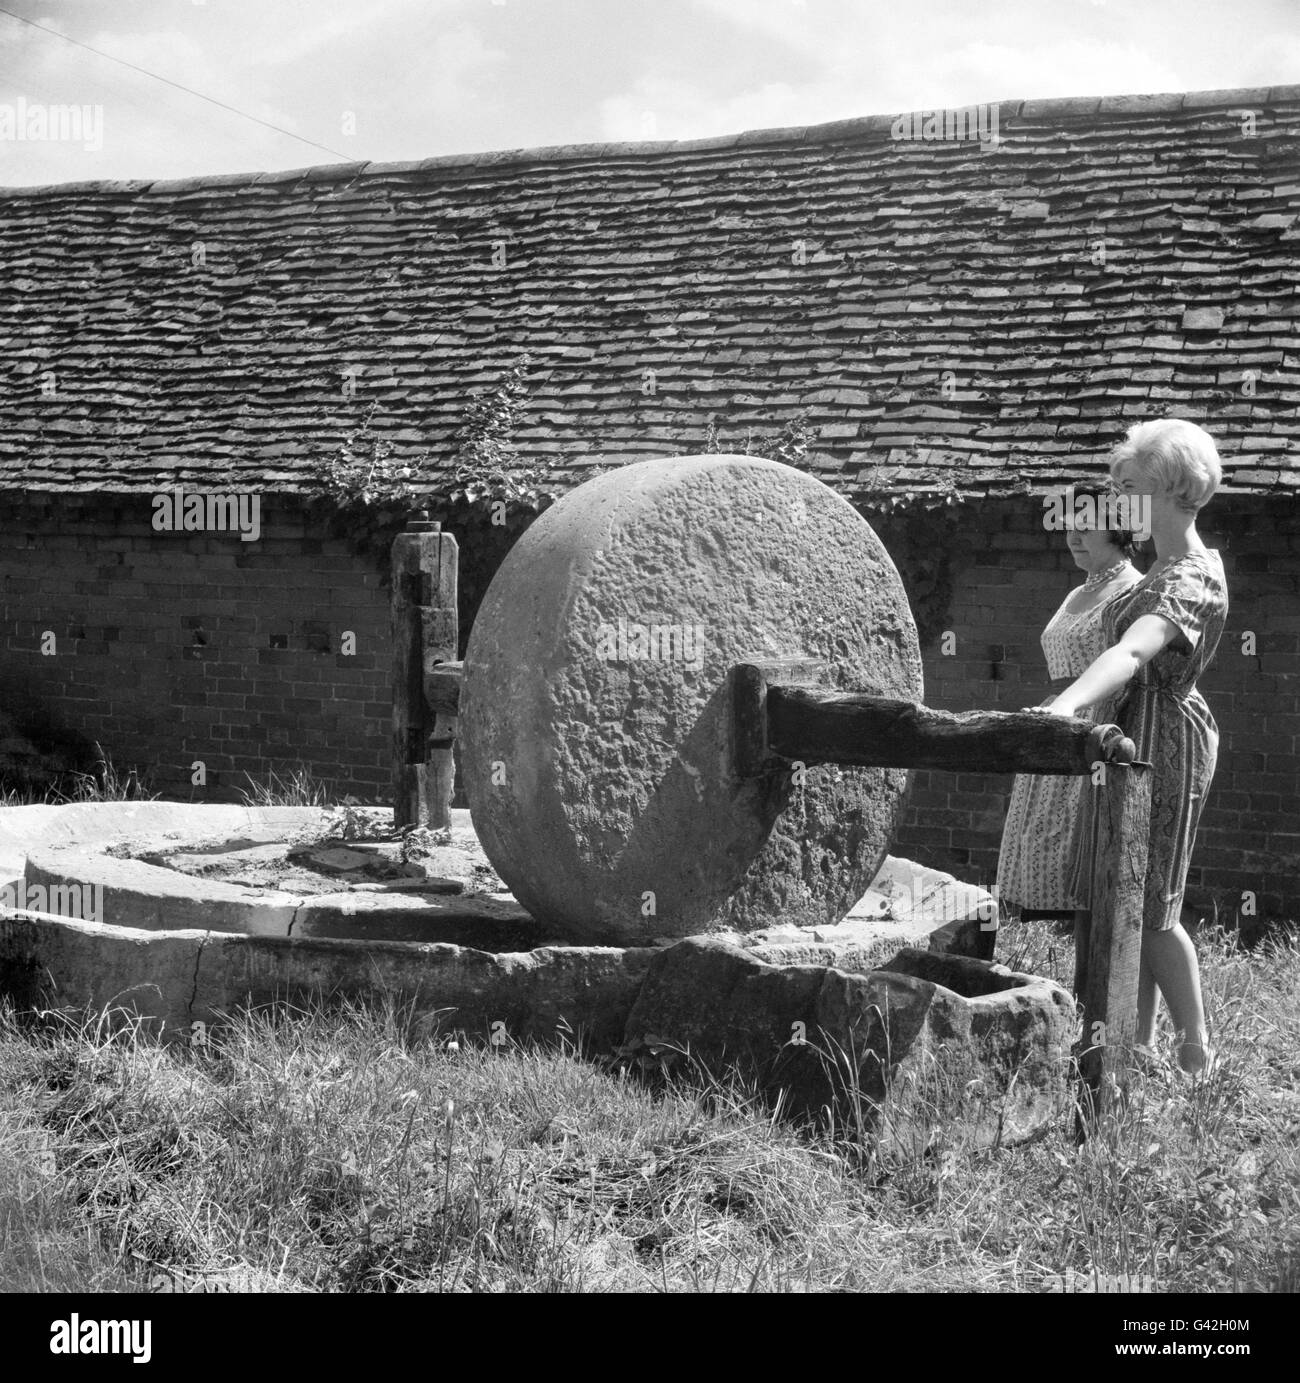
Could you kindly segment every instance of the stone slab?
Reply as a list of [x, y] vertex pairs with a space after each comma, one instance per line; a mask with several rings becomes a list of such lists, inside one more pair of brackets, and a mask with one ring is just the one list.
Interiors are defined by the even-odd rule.
[[861, 974], [819, 963], [769, 963], [760, 955], [712, 937], [688, 939], [654, 956], [628, 1020], [624, 1050], [648, 1046], [667, 1059], [712, 1070], [739, 1065], [792, 1111], [815, 1115], [826, 1106], [856, 1101], [885, 1146], [923, 1151], [947, 1109], [963, 1104], [966, 1126], [977, 1147], [1024, 1139], [1060, 1114], [1067, 1094], [1076, 1009], [1070, 996], [1053, 982], [975, 960], [904, 948], [884, 966]]
[[164, 1038], [187, 1041], [194, 1023], [216, 1024], [236, 1008], [285, 1002], [357, 1000], [407, 1002], [425, 1032], [437, 1026], [489, 1036], [499, 1021], [507, 1038], [518, 1041], [552, 1039], [567, 1027], [606, 1047], [617, 1043], [652, 951], [609, 948], [542, 948], [526, 953], [493, 954], [454, 945], [255, 936], [195, 930], [147, 932], [25, 911], [0, 913], [0, 984], [18, 1006], [122, 1009], [151, 1020]]

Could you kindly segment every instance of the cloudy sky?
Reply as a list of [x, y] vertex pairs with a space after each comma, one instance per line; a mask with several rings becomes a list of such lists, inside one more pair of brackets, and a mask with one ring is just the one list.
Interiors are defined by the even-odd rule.
[[[1163, 92], [1300, 83], [1300, 0], [796, 0], [112, 0], [0, 0], [0, 89], [0, 184], [23, 185], [86, 179], [169, 177], [288, 168], [347, 160], [406, 160], [451, 153], [610, 140], [681, 139], [860, 116], [1021, 98]], [[33, 109], [57, 105], [81, 106], [87, 121], [75, 138], [29, 139]], [[169, 85], [67, 42], [70, 38], [178, 85]]]

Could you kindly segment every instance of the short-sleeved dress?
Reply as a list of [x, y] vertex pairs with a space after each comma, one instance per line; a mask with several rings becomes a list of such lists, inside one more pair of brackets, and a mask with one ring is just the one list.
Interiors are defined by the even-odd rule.
[[[1083, 907], [1070, 890], [1084, 779], [1067, 775], [1021, 775], [1014, 779], [1002, 838], [997, 875], [998, 897], [1026, 909], [1067, 910]], [[1039, 636], [1050, 678], [1062, 688], [1081, 674], [1108, 647], [1101, 617], [1109, 601], [1075, 614], [1066, 609], [1078, 591], [1074, 588]], [[1140, 581], [1139, 572], [1127, 565], [1116, 579], [1116, 597]], [[1050, 695], [1040, 705], [1047, 705], [1055, 697]]]
[[[1205, 797], [1215, 770], [1219, 740], [1218, 726], [1195, 683], [1215, 654], [1226, 620], [1228, 600], [1223, 564], [1217, 550], [1190, 551], [1141, 581], [1106, 609], [1104, 624], [1107, 646], [1113, 646], [1140, 616], [1152, 614], [1166, 617], [1180, 631], [1173, 641], [1139, 670], [1120, 700], [1115, 718], [1136, 746], [1138, 759], [1152, 763], [1152, 799], [1148, 867], [1143, 926], [1151, 930], [1167, 930], [1179, 922], [1187, 873]], [[1084, 777], [1084, 806], [1071, 875], [1071, 889], [1089, 904], [1096, 824], [1096, 786]]]

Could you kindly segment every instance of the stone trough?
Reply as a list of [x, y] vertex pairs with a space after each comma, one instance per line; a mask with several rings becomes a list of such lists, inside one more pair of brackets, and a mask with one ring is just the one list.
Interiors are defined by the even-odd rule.
[[[853, 1084], [874, 1101], [897, 1076], [938, 1065], [980, 1080], [998, 1112], [987, 1138], [1023, 1136], [1040, 1124], [1065, 1088], [1074, 1004], [1059, 986], [954, 954], [990, 909], [989, 895], [946, 876], [888, 856], [871, 889], [839, 924], [778, 927], [627, 946], [574, 945], [520, 908], [482, 859], [467, 811], [454, 812], [450, 846], [423, 868], [399, 864], [395, 846], [327, 841], [329, 814], [316, 808], [252, 808], [138, 802], [0, 809], [0, 988], [20, 1006], [123, 1009], [149, 1020], [165, 1039], [188, 1040], [238, 1007], [317, 998], [409, 1001], [426, 1027], [527, 1040], [582, 1032], [596, 1050], [646, 1051], [714, 1066], [740, 1061], [786, 1090], [794, 1105], [812, 1109], [836, 1097], [829, 1069], [852, 1052]], [[284, 887], [263, 883], [268, 867]]]

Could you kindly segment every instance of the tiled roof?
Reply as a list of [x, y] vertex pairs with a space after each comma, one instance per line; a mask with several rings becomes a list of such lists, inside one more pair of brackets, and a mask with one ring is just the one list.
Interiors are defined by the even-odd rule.
[[955, 484], [962, 493], [996, 493], [1090, 475], [1130, 422], [1167, 413], [1203, 421], [1220, 441], [1231, 491], [1300, 490], [1300, 275], [1300, 86], [1193, 94], [999, 103], [997, 148], [969, 139], [895, 138], [895, 115], [688, 142], [573, 146], [239, 176], [0, 189], [0, 488], [150, 491], [168, 485], [293, 489], [375, 406], [373, 428], [404, 453], [444, 456], [470, 396], [497, 383], [521, 350], [530, 351], [529, 396], [516, 445], [579, 479], [587, 466], [701, 449], [712, 416], [728, 451], [807, 410], [814, 439], [810, 465], [845, 494]]

